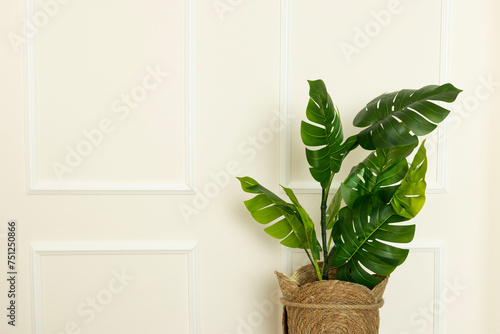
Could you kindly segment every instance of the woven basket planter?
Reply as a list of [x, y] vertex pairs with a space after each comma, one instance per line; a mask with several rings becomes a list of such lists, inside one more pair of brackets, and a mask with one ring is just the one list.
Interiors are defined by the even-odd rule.
[[330, 268], [329, 272], [330, 280], [318, 281], [313, 265], [306, 265], [298, 270], [290, 277], [280, 273], [276, 272], [283, 297], [281, 301], [284, 305], [283, 318], [283, 334], [342, 334], [378, 334], [380, 321], [379, 314], [379, 309], [383, 304], [383, 294], [388, 281], [387, 277], [383, 278], [382, 282], [370, 289], [358, 284], [335, 280], [335, 274], [336, 268]]

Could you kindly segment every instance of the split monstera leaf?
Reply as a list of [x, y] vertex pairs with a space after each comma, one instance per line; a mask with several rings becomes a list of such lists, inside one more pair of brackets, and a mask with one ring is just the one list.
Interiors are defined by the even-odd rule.
[[[292, 189], [282, 187], [289, 200], [284, 200], [249, 177], [239, 177], [243, 191], [257, 195], [243, 203], [256, 221], [266, 226], [264, 231], [287, 247], [303, 249], [316, 269], [319, 280], [328, 279], [328, 266], [337, 267], [336, 278], [372, 287], [381, 281], [374, 275], [387, 276], [406, 260], [409, 250], [394, 246], [412, 241], [415, 233], [415, 225], [407, 222], [417, 215], [424, 205], [425, 199], [427, 162], [425, 140], [419, 145], [419, 137], [429, 134], [447, 117], [450, 111], [435, 102], [453, 102], [461, 91], [450, 84], [426, 86], [417, 90], [406, 89], [381, 95], [369, 102], [354, 118], [354, 125], [363, 129], [357, 134], [344, 139], [340, 116], [322, 80], [310, 81], [309, 101], [306, 111], [307, 121], [301, 121], [301, 138], [306, 147], [306, 155], [311, 176], [320, 184], [322, 190], [320, 211], [321, 243], [317, 239], [315, 224], [299, 202]], [[328, 204], [330, 189], [335, 174], [340, 171], [344, 158], [358, 146], [370, 152], [364, 160], [355, 166]], [[318, 263], [322, 258], [324, 262], [322, 273]], [[407, 159], [417, 149], [411, 163]]]

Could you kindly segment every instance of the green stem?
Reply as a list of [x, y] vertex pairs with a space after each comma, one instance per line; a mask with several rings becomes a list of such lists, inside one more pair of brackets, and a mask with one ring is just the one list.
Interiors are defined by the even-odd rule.
[[[339, 208], [334, 210], [330, 213], [330, 216], [327, 222], [327, 225], [328, 227], [334, 218], [335, 220], [337, 215], [338, 217], [338, 213], [340, 209], [340, 205], [339, 203]], [[334, 229], [332, 224], [330, 235], [328, 242], [328, 250], [332, 249], [331, 248], [331, 242], [332, 242], [334, 237], [333, 233]], [[340, 186], [334, 196], [334, 199], [338, 197], [336, 196], [340, 196], [341, 190]], [[330, 207], [332, 204], [331, 202]], [[330, 208], [326, 209], [329, 210]]]
[[308, 249], [304, 249], [305, 252], [309, 259], [311, 263], [315, 268], [318, 278], [319, 281], [323, 280], [322, 279], [321, 274], [317, 261], [314, 260], [311, 256], [307, 250]]
[[324, 260], [323, 265], [323, 280], [328, 280], [328, 256], [327, 237], [326, 220], [327, 200], [328, 194], [324, 188], [322, 190], [321, 214], [321, 231], [322, 235], [323, 255]]
[[321, 274], [318, 263], [315, 260], [314, 263], [313, 263], [315, 267], [319, 282], [320, 281], [322, 280]]

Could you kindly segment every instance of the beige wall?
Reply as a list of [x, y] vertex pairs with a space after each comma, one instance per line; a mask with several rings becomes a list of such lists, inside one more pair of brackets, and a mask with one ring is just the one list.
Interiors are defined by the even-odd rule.
[[[308, 175], [298, 131], [307, 97], [306, 79], [323, 78], [340, 109], [347, 133], [352, 135], [351, 118], [371, 98], [384, 91], [449, 81], [464, 91], [453, 106], [446, 134], [430, 152], [428, 203], [416, 220], [418, 229], [408, 262], [395, 272], [388, 289], [381, 324], [383, 334], [436, 333], [500, 333], [499, 313], [497, 220], [497, 166], [500, 84], [499, 5], [494, 1], [437, 0], [363, 1], [352, 6], [339, 1], [265, 1], [225, 0], [190, 1], [193, 9], [180, 0], [143, 2], [58, 1], [58, 8], [45, 6], [47, 25], [40, 26], [32, 48], [35, 66], [30, 69], [25, 45], [12, 45], [13, 34], [23, 37], [24, 1], [4, 3], [1, 15], [0, 143], [3, 161], [0, 177], [0, 264], [6, 259], [6, 223], [11, 218], [19, 223], [17, 327], [8, 326], [2, 312], [0, 333], [146, 333], [279, 333], [280, 316], [273, 270], [291, 271], [304, 262], [302, 254], [281, 249], [279, 243], [266, 236], [245, 210], [241, 202], [246, 199], [233, 175], [250, 175], [277, 192], [279, 183], [292, 185], [306, 208], [316, 213], [320, 203]], [[60, 180], [54, 172], [53, 161], [65, 162], [68, 147], [85, 150], [85, 133], [98, 128], [104, 134], [88, 155]], [[125, 116], [123, 94], [135, 95], [137, 105]], [[0, 281], [0, 304], [7, 305], [6, 280]], [[356, 29], [374, 29], [363, 45]], [[43, 21], [42, 4], [55, 2], [35, 0], [35, 11]], [[278, 126], [280, 112], [292, 115], [286, 126]], [[36, 99], [27, 94], [31, 77]], [[374, 17], [383, 10], [393, 14]], [[122, 110], [112, 109], [117, 99]], [[163, 75], [153, 74], [158, 67]]]

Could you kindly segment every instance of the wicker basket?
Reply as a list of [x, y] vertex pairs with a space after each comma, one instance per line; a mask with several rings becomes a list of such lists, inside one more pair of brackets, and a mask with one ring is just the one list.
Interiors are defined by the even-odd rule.
[[329, 272], [330, 280], [318, 281], [316, 273], [312, 264], [299, 268], [291, 277], [276, 272], [283, 297], [281, 301], [284, 305], [283, 318], [283, 334], [320, 334], [324, 333], [335, 334], [378, 334], [380, 321], [379, 314], [379, 309], [383, 304], [382, 296], [388, 281], [388, 277], [383, 277], [383, 281], [371, 289], [361, 285], [349, 282], [335, 280], [336, 268], [330, 268]]

